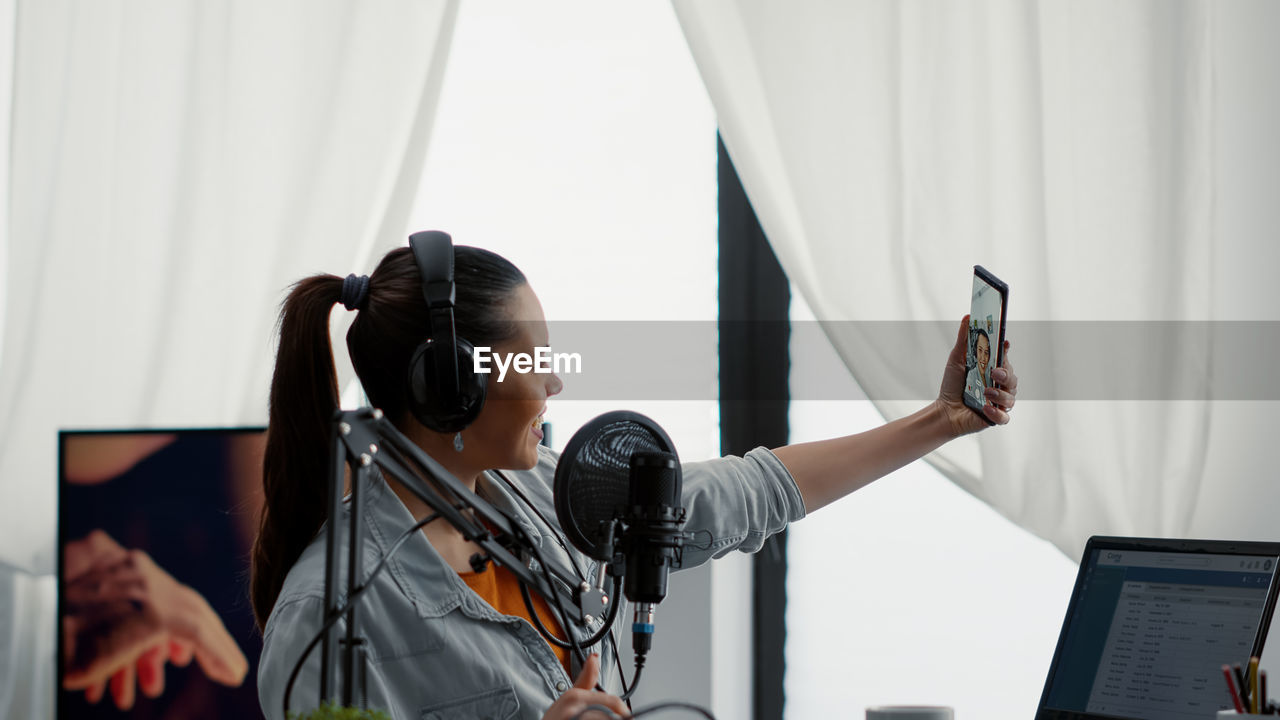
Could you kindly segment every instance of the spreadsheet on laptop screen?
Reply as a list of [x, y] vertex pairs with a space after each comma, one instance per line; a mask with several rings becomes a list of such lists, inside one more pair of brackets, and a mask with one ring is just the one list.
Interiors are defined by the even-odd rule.
[[1141, 720], [1205, 720], [1228, 703], [1221, 665], [1247, 662], [1263, 622], [1278, 560], [1273, 556], [1140, 551], [1096, 548], [1087, 559], [1079, 594], [1070, 614], [1054, 676], [1044, 704], [1050, 708]]

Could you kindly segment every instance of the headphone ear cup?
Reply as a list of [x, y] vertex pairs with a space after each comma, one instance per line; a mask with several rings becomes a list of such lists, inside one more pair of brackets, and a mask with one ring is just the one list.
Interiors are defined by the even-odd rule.
[[417, 346], [412, 355], [408, 367], [407, 380], [410, 412], [421, 424], [430, 429], [438, 431], [435, 418], [437, 414], [434, 404], [438, 393], [435, 389], [434, 374], [434, 362], [430, 355], [434, 340], [428, 339]]
[[487, 377], [474, 372], [473, 345], [461, 338], [457, 338], [456, 346], [460, 393], [456, 398], [437, 375], [435, 354], [436, 343], [430, 338], [416, 348], [410, 360], [408, 377], [410, 409], [415, 418], [427, 428], [437, 432], [450, 433], [461, 431], [475, 420], [482, 408], [486, 397]]
[[488, 374], [477, 374], [474, 370], [474, 347], [470, 342], [462, 338], [456, 338], [457, 363], [459, 378], [460, 396], [457, 403], [459, 427], [456, 432], [470, 425], [477, 418], [483, 407], [487, 396]]

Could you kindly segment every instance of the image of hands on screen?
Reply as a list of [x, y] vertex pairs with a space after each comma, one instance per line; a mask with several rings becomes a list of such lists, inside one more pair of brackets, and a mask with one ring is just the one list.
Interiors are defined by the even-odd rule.
[[125, 549], [105, 533], [97, 529], [83, 539], [69, 542], [64, 550], [66, 612], [63, 617], [65, 670], [63, 687], [69, 690], [84, 690], [90, 703], [99, 701], [109, 684], [113, 700], [123, 710], [133, 706], [136, 685], [149, 698], [163, 694], [166, 662], [185, 667], [194, 658], [199, 669], [217, 683], [236, 687], [243, 681], [248, 665], [245, 657], [209, 604], [194, 590], [177, 582], [143, 551]]
[[57, 720], [130, 717], [139, 719], [253, 717], [258, 713], [254, 663], [260, 645], [245, 598], [244, 564], [251, 544], [260, 480], [262, 433], [254, 429], [215, 429], [169, 432], [62, 432], [59, 509], [61, 554], [59, 635], [60, 673]]

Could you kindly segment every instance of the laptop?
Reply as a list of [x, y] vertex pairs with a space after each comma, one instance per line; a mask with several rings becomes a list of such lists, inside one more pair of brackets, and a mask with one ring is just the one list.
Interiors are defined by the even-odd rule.
[[1088, 541], [1035, 718], [1039, 720], [1214, 720], [1217, 710], [1232, 707], [1221, 666], [1246, 664], [1251, 656], [1260, 656], [1277, 599], [1277, 572], [1280, 567], [1280, 543], [1128, 538], [1095, 536]]

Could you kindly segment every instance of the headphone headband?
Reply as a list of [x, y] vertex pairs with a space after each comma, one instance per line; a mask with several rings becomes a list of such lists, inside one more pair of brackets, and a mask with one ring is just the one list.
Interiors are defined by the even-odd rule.
[[453, 308], [456, 300], [456, 290], [454, 282], [454, 256], [451, 238], [448, 234], [440, 231], [422, 231], [410, 236], [409, 243], [422, 278], [424, 299], [429, 309], [433, 310], [439, 307]]

